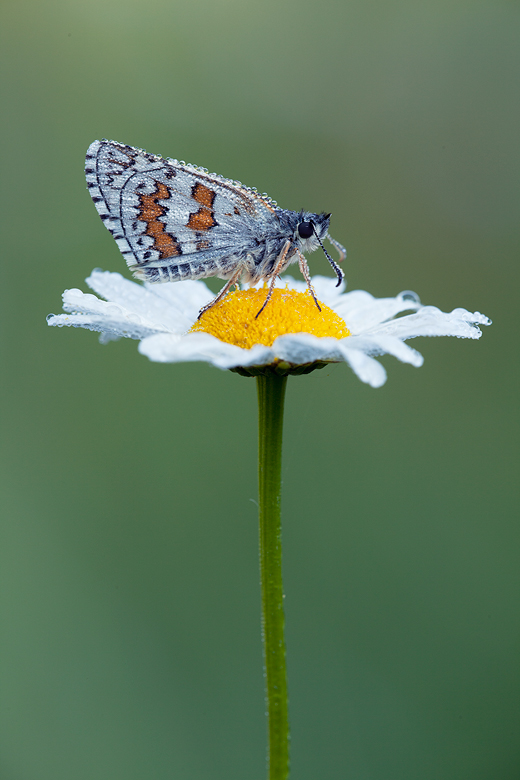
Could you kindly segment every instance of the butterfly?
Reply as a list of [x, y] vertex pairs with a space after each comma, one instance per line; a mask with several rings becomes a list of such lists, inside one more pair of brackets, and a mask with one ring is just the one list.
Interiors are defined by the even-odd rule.
[[344, 273], [322, 244], [326, 237], [339, 253], [339, 263], [346, 257], [346, 249], [328, 234], [331, 214], [282, 209], [266, 194], [185, 162], [150, 154], [141, 149], [106, 140], [91, 143], [86, 155], [85, 170], [89, 192], [101, 218], [111, 233], [135, 277], [151, 283], [200, 279], [215, 276], [227, 282], [214, 299], [198, 315], [222, 299], [231, 288], [240, 282], [254, 284], [262, 280], [269, 283], [269, 291], [257, 318], [270, 300], [277, 276], [296, 261], [316, 304], [320, 308], [311, 283], [310, 273], [304, 254], [321, 246], [340, 283]]

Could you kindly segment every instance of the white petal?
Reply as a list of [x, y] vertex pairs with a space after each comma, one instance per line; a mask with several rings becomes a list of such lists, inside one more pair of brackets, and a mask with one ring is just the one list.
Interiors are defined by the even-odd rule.
[[168, 334], [157, 334], [144, 339], [139, 346], [139, 352], [155, 362], [205, 361], [223, 369], [233, 368], [238, 366], [265, 365], [273, 361], [274, 355], [272, 349], [259, 345], [250, 350], [246, 350], [230, 344], [225, 343], [206, 333], [195, 333], [180, 337]]
[[386, 372], [383, 366], [376, 360], [363, 352], [355, 349], [350, 349], [346, 344], [348, 338], [338, 343], [338, 345], [344, 359], [350, 366], [356, 375], [364, 382], [375, 388], [382, 386], [386, 380]]
[[[155, 324], [158, 331], [170, 331], [176, 333], [184, 333], [190, 328], [196, 318], [199, 309], [197, 308], [192, 316], [186, 316], [186, 309], [191, 309], [188, 305], [176, 306], [161, 294], [159, 288], [176, 286], [183, 283], [171, 283], [152, 285], [143, 285], [126, 279], [118, 273], [105, 272], [97, 270], [86, 280], [91, 288], [108, 300], [120, 305], [128, 311], [134, 312], [151, 323]], [[211, 295], [208, 289], [202, 285], [207, 294], [205, 303]]]
[[63, 326], [81, 327], [90, 330], [102, 333], [102, 343], [122, 337], [137, 339], [141, 339], [156, 333], [156, 329], [147, 327], [142, 324], [132, 322], [123, 318], [110, 318], [109, 316], [94, 314], [62, 314], [58, 315], [49, 315], [47, 321], [50, 326], [65, 327]]
[[234, 359], [232, 364], [226, 366], [222, 363], [218, 364], [220, 368], [242, 366], [256, 366], [267, 365], [273, 362], [275, 358], [275, 354], [273, 348], [258, 344], [248, 350], [245, 349], [241, 350], [241, 356], [235, 360]]
[[[95, 295], [88, 293], [86, 294], [77, 288], [73, 288], [69, 290], [65, 290], [62, 296], [63, 308], [68, 312], [99, 313], [102, 311], [103, 307], [107, 308], [107, 302], [99, 300]], [[115, 307], [117, 312], [121, 311], [120, 307]]]
[[168, 303], [172, 307], [182, 314], [185, 319], [190, 323], [187, 329], [194, 323], [198, 316], [200, 309], [214, 298], [214, 295], [204, 282], [197, 280], [186, 280], [184, 281], [153, 284], [145, 283], [145, 288]]
[[[337, 286], [337, 277], [327, 277], [316, 274], [311, 281], [318, 299], [333, 309], [337, 302], [341, 297], [345, 288], [345, 283], [343, 280], [339, 286]], [[305, 292], [308, 286], [304, 280], [295, 279], [289, 275], [285, 275], [276, 279], [275, 288], [294, 290], [298, 292]], [[262, 288], [265, 282], [261, 281], [253, 286], [257, 289]]]
[[136, 283], [125, 278], [119, 273], [104, 271], [100, 269], [94, 269], [86, 281], [90, 288], [105, 299], [114, 301], [130, 309], [136, 297], [143, 288], [142, 285]]
[[346, 286], [345, 279], [341, 280], [339, 286], [337, 277], [328, 277], [320, 275], [312, 276], [312, 283], [319, 298], [328, 305], [331, 306], [333, 301], [343, 295]]
[[305, 333], [299, 333], [295, 334], [288, 334], [278, 337], [273, 344], [272, 349], [277, 358], [298, 365], [300, 365], [322, 360], [342, 360], [342, 355], [338, 349], [338, 340], [333, 338], [321, 338]]
[[402, 361], [413, 365], [419, 367], [423, 364], [424, 360], [421, 354], [407, 345], [402, 341], [394, 336], [389, 336], [382, 334], [364, 334], [360, 336], [352, 336], [344, 340], [348, 348], [357, 349], [371, 355], [390, 354]]
[[353, 335], [364, 332], [368, 329], [395, 316], [403, 311], [416, 310], [421, 307], [420, 301], [414, 293], [406, 291], [393, 298], [387, 298], [377, 299], [365, 291], [357, 290], [342, 295], [334, 305], [334, 309], [338, 315], [342, 317]]
[[448, 313], [443, 312], [434, 306], [428, 306], [422, 308], [416, 313], [383, 323], [369, 330], [365, 335], [393, 335], [400, 339], [407, 339], [419, 336], [455, 336], [461, 338], [467, 338], [478, 339], [482, 335], [478, 325], [488, 325], [492, 322], [486, 317], [478, 312], [472, 313], [460, 308]]
[[85, 294], [80, 289], [71, 289], [63, 292], [63, 307], [67, 315], [51, 315], [47, 320], [49, 325], [81, 327], [109, 334], [113, 338], [126, 337], [138, 339], [163, 329], [138, 314], [123, 307], [116, 303], [104, 301], [89, 293]]
[[104, 301], [89, 293], [84, 293], [78, 289], [66, 290], [63, 294], [63, 307], [66, 312], [74, 314], [82, 313], [96, 315], [99, 317], [104, 317], [109, 321], [121, 322], [123, 324], [128, 323], [146, 328], [147, 331], [154, 331], [156, 332], [166, 330], [166, 328], [156, 323], [153, 319], [149, 319], [136, 312], [135, 309], [131, 309], [112, 301]]

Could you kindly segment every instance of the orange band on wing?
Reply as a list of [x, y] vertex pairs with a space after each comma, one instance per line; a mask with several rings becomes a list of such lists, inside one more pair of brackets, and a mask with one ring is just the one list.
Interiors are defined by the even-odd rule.
[[180, 247], [176, 239], [165, 231], [165, 224], [157, 219], [166, 213], [166, 209], [159, 205], [158, 201], [169, 199], [170, 195], [167, 187], [162, 182], [156, 182], [157, 188], [155, 192], [149, 195], [139, 195], [140, 203], [140, 211], [138, 219], [145, 222], [147, 226], [145, 234], [152, 237], [154, 241], [152, 248], [159, 251], [160, 255], [160, 259], [163, 259], [182, 254]]
[[213, 216], [213, 211], [212, 207], [216, 196], [215, 192], [210, 189], [201, 183], [196, 183], [192, 190], [192, 198], [197, 202], [201, 204], [201, 208], [196, 212], [190, 215], [189, 219], [186, 225], [189, 228], [198, 231], [206, 231], [213, 227], [217, 224]]

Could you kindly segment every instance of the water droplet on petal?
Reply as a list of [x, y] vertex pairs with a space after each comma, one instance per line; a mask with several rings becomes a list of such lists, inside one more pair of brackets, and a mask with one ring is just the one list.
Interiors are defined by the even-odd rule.
[[406, 290], [400, 293], [397, 297], [401, 298], [404, 301], [410, 301], [415, 303], [420, 304], [420, 298], [415, 292]]

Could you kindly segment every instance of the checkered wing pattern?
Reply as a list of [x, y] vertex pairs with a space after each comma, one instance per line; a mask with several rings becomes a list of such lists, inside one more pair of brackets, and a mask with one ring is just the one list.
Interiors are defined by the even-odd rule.
[[239, 257], [253, 251], [278, 224], [275, 214], [275, 202], [240, 184], [185, 163], [149, 154], [143, 150], [110, 141], [103, 140], [92, 143], [87, 152], [85, 169], [89, 191], [101, 218], [114, 237], [128, 265], [138, 277], [154, 281], [166, 281], [188, 278], [195, 279], [216, 275], [226, 278]]

